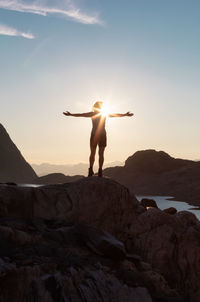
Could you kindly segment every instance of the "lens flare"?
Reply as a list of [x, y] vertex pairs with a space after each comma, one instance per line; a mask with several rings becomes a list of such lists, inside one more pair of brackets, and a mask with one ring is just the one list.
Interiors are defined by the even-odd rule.
[[107, 117], [110, 113], [110, 111], [108, 107], [104, 105], [103, 106], [100, 111], [101, 115], [105, 117]]

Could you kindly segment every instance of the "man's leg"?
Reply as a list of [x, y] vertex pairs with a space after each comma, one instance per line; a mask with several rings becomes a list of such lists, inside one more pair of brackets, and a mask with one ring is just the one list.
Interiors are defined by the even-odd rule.
[[94, 174], [93, 170], [93, 166], [95, 161], [96, 147], [97, 146], [90, 146], [90, 150], [91, 150], [90, 154], [89, 161], [90, 166], [88, 176], [92, 176]]
[[102, 177], [102, 169], [104, 161], [104, 155], [105, 147], [99, 147], [99, 167], [98, 176], [101, 177]]

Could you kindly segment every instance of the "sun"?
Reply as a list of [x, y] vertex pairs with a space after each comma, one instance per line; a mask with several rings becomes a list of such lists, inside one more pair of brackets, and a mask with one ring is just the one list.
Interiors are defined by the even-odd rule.
[[100, 111], [102, 116], [104, 117], [108, 117], [110, 113], [110, 111], [108, 107], [104, 105], [103, 106]]

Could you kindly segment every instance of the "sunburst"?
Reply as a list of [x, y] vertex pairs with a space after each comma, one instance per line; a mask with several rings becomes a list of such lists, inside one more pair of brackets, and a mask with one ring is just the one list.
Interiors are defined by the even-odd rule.
[[108, 117], [110, 113], [111, 113], [109, 108], [106, 106], [104, 104], [100, 111], [100, 114], [104, 117]]

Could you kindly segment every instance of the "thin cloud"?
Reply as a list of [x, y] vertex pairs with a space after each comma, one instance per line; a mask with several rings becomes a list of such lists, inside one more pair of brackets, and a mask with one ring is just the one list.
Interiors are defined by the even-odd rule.
[[35, 38], [33, 34], [24, 32], [22, 32], [14, 28], [10, 27], [6, 25], [0, 24], [0, 35], [15, 36], [23, 37], [24, 38], [29, 39], [33, 39]]
[[49, 14], [56, 14], [68, 17], [78, 22], [85, 24], [96, 24], [103, 25], [103, 23], [99, 18], [97, 14], [96, 15], [92, 15], [84, 14], [84, 13], [80, 11], [80, 9], [74, 7], [72, 3], [69, 1], [67, 1], [67, 5], [65, 2], [65, 7], [59, 8], [61, 7], [43, 5], [41, 0], [39, 1], [34, 1], [31, 3], [25, 3], [24, 1], [16, 0], [0, 0], [0, 8], [8, 10], [16, 11], [24, 13], [29, 13], [41, 15], [46, 16]]

